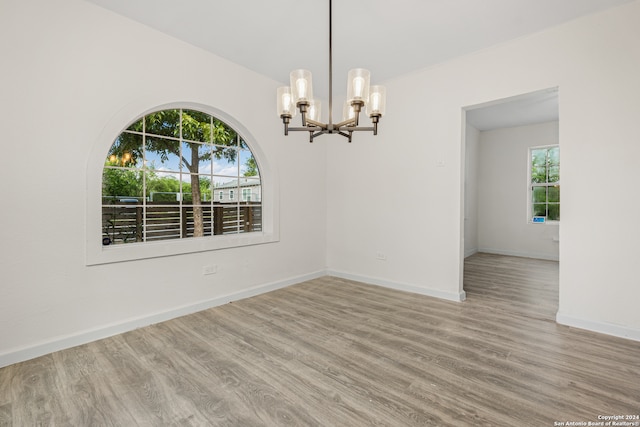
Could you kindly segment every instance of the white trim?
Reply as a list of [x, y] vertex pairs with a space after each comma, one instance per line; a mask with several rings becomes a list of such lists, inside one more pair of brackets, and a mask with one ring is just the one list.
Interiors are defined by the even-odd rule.
[[388, 280], [359, 275], [333, 270], [328, 270], [327, 275], [345, 279], [357, 281], [365, 283], [377, 285], [392, 289], [428, 296], [457, 302], [463, 302], [466, 298], [466, 294], [464, 290], [458, 293], [454, 293], [426, 288], [420, 287], [413, 285], [389, 281]]
[[609, 335], [636, 341], [640, 341], [640, 329], [636, 329], [624, 326], [617, 325], [604, 322], [599, 322], [575, 317], [558, 312], [556, 315], [556, 322], [563, 325]]
[[464, 258], [468, 258], [468, 257], [473, 255], [479, 252], [480, 251], [476, 248], [472, 248], [465, 251], [464, 256]]
[[8, 350], [0, 355], [0, 368], [5, 366], [39, 357], [43, 355], [99, 340], [147, 326], [218, 306], [290, 286], [299, 283], [325, 276], [325, 271], [319, 271], [270, 283], [260, 285], [235, 293], [226, 295], [203, 301], [174, 308], [169, 310], [134, 318], [124, 321], [68, 335], [60, 336], [32, 345]]
[[[240, 122], [228, 114], [211, 106], [192, 102], [180, 102], [164, 103], [146, 99], [126, 106], [108, 121], [93, 145], [87, 164], [85, 196], [86, 200], [85, 225], [85, 241], [86, 265], [94, 265], [207, 251], [276, 242], [279, 241], [279, 189], [277, 171], [273, 164], [275, 159], [268, 159], [255, 138]], [[115, 138], [133, 121], [151, 112], [174, 108], [192, 109], [208, 113], [221, 120], [234, 129], [243, 139], [253, 154], [259, 169], [262, 189], [262, 231], [232, 235], [204, 237], [195, 239], [180, 239], [149, 243], [102, 246], [101, 221], [102, 213], [101, 190], [104, 159]]]
[[509, 250], [486, 248], [478, 248], [477, 252], [487, 253], [492, 254], [500, 255], [513, 256], [527, 258], [539, 259], [555, 261], [559, 261], [559, 255], [551, 255], [543, 253], [527, 252], [513, 251]]

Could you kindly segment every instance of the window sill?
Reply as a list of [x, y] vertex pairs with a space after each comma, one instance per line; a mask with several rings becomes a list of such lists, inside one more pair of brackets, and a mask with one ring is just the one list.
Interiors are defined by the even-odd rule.
[[168, 240], [150, 243], [135, 243], [87, 248], [86, 265], [97, 265], [178, 255], [233, 248], [277, 242], [278, 238], [274, 233], [255, 232], [230, 235], [194, 238], [180, 240]]

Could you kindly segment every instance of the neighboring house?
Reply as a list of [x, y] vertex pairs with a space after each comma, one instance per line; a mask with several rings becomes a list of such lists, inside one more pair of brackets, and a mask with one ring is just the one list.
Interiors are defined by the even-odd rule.
[[234, 203], [238, 201], [245, 202], [261, 202], [261, 188], [259, 180], [250, 178], [242, 178], [240, 179], [235, 179], [226, 183], [216, 186], [213, 191], [214, 195], [214, 201], [224, 203]]

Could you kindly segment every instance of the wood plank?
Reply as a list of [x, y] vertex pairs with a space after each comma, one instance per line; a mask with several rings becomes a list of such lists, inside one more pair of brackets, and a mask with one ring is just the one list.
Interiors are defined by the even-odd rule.
[[597, 415], [640, 413], [640, 343], [558, 325], [554, 320], [558, 302], [558, 262], [477, 253], [466, 260], [464, 285], [468, 300], [460, 304], [332, 277], [324, 277], [0, 369], [0, 426], [45, 425], [215, 425], [228, 426], [301, 425], [308, 426], [433, 425], [442, 426], [553, 425], [557, 421], [598, 421]]

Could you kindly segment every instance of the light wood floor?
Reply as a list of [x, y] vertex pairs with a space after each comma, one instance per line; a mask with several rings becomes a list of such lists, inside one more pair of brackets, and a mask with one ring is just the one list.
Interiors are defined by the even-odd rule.
[[598, 421], [598, 415], [640, 414], [640, 343], [556, 325], [558, 263], [477, 253], [466, 261], [465, 277], [466, 303], [455, 303], [330, 277], [322, 278], [0, 369], [0, 426], [120, 426], [274, 426], [285, 425], [324, 426], [417, 425], [456, 426], [553, 426], [555, 421]]

